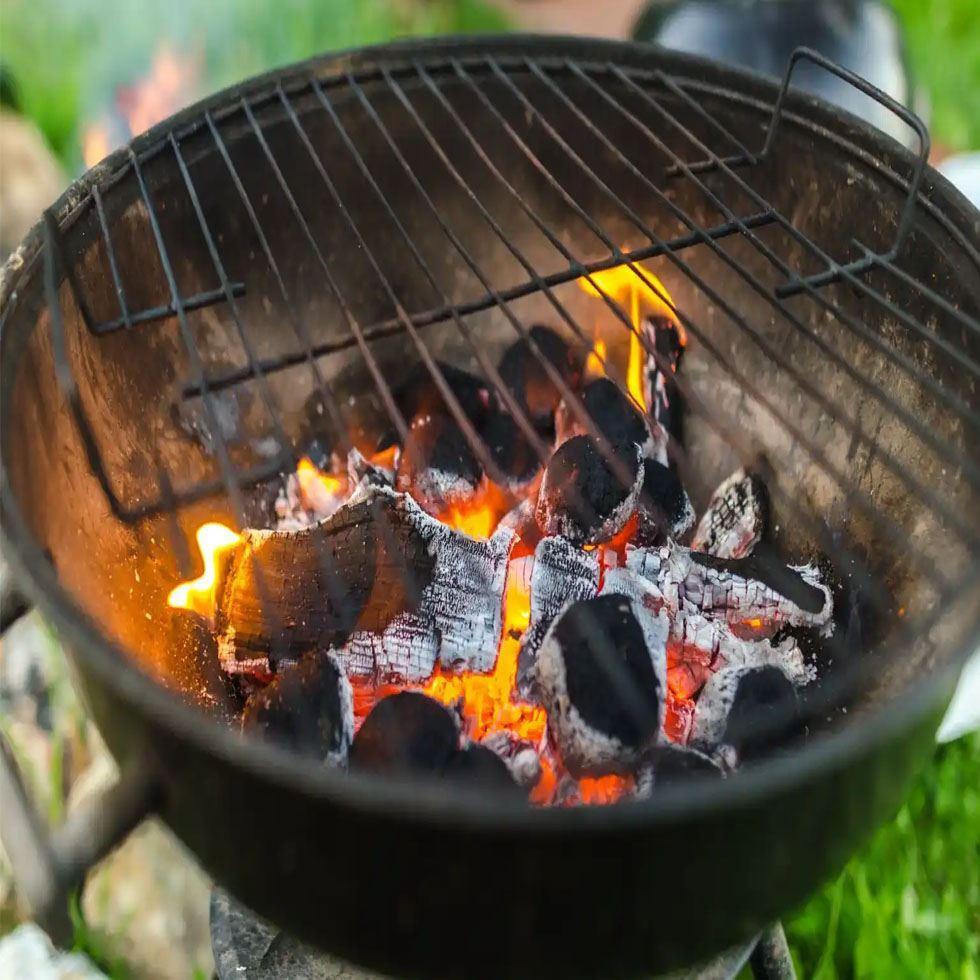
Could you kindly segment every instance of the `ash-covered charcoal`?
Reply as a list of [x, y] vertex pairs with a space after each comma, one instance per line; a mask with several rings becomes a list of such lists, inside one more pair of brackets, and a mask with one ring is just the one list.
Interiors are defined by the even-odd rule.
[[402, 691], [379, 701], [365, 719], [354, 738], [350, 748], [349, 763], [351, 769], [383, 773], [408, 772], [440, 774], [459, 750], [460, 733], [456, 717], [439, 702], [418, 692]]
[[644, 375], [644, 403], [649, 407], [653, 418], [661, 429], [679, 443], [682, 435], [682, 403], [675, 377], [680, 365], [685, 345], [685, 338], [681, 327], [670, 316], [656, 315], [644, 319], [641, 329], [648, 346], [656, 351], [669, 371], [662, 370], [654, 358], [650, 357]]
[[[651, 427], [630, 397], [626, 394], [610, 379], [604, 377], [593, 380], [584, 387], [581, 396], [581, 404], [598, 431], [615, 451], [626, 459], [631, 461], [634, 446], [639, 446], [643, 457], [657, 458], [666, 463], [665, 443]], [[556, 442], [561, 443], [576, 436], [587, 434], [587, 430], [571, 407], [563, 402], [559, 408], [556, 420]]]
[[745, 638], [771, 637], [782, 625], [804, 626], [825, 630], [832, 629], [832, 596], [815, 565], [789, 566], [752, 556], [742, 559], [725, 560], [695, 552], [671, 541], [658, 548], [627, 549], [627, 567], [654, 583], [673, 612], [696, 613], [726, 621], [736, 635]]
[[691, 543], [691, 549], [724, 559], [738, 559], [750, 555], [765, 533], [769, 511], [768, 493], [761, 477], [740, 468], [718, 486], [699, 522]]
[[645, 753], [638, 769], [636, 784], [636, 796], [641, 799], [651, 796], [656, 790], [697, 778], [721, 778], [724, 774], [723, 769], [708, 755], [690, 747], [664, 743], [649, 750]]
[[[501, 358], [498, 369], [501, 379], [521, 406], [526, 409], [533, 423], [541, 432], [550, 434], [554, 426], [554, 414], [562, 396], [541, 361], [547, 359], [570, 388], [575, 389], [581, 383], [582, 359], [579, 353], [572, 349], [560, 335], [546, 326], [534, 325], [528, 332], [528, 338], [520, 338], [507, 348]], [[537, 347], [537, 354], [533, 351], [528, 339]]]
[[503, 411], [492, 411], [488, 415], [481, 430], [481, 436], [494, 462], [507, 479], [505, 488], [515, 494], [522, 495], [528, 490], [541, 471], [541, 461], [531, 444], [512, 416]]
[[517, 693], [529, 702], [538, 700], [536, 666], [541, 645], [550, 627], [563, 608], [571, 602], [591, 599], [597, 595], [599, 584], [599, 560], [596, 552], [585, 552], [561, 537], [545, 537], [536, 545], [530, 579], [530, 614], [529, 623], [521, 643], [516, 679]]
[[283, 665], [270, 683], [252, 693], [247, 702], [243, 714], [243, 730], [283, 745], [301, 754], [314, 757], [334, 766], [345, 765], [354, 734], [353, 696], [350, 684], [333, 655], [323, 651], [316, 651], [303, 657], [299, 662]]
[[530, 742], [507, 730], [502, 730], [486, 735], [481, 744], [499, 757], [506, 766], [517, 785], [528, 791], [539, 782], [542, 771], [542, 764], [535, 746]]
[[796, 684], [783, 665], [777, 662], [750, 666], [746, 665], [727, 667], [712, 675], [697, 700], [691, 743], [707, 752], [725, 745], [733, 750], [737, 762], [743, 762], [760, 757], [803, 735], [804, 727]]
[[638, 529], [634, 539], [637, 545], [648, 546], [664, 544], [668, 538], [681, 540], [693, 526], [695, 518], [694, 509], [677, 473], [665, 465], [653, 459], [645, 459], [644, 464], [644, 478], [637, 505]]
[[309, 527], [291, 531], [246, 530], [235, 547], [222, 554], [215, 594], [215, 628], [221, 665], [228, 673], [267, 674], [275, 657], [297, 658], [305, 652], [342, 644], [355, 629], [380, 633], [401, 614], [416, 608], [425, 590], [430, 587], [438, 557], [430, 549], [432, 521], [403, 496], [373, 488], [358, 493], [331, 518]]
[[505, 529], [494, 534], [489, 540], [475, 539], [425, 515], [407, 496], [396, 495], [409, 516], [432, 562], [429, 578], [423, 585], [416, 606], [394, 616], [379, 629], [355, 631], [339, 655], [349, 675], [373, 677], [375, 681], [413, 682], [429, 678], [437, 661], [444, 669], [489, 672], [495, 665], [502, 632], [502, 602], [513, 532]]
[[412, 421], [408, 437], [400, 455], [395, 483], [397, 490], [410, 494], [427, 513], [438, 517], [450, 508], [463, 505], [474, 496], [483, 476], [483, 469], [464, 433], [454, 419], [442, 413], [430, 413], [416, 416]]
[[351, 487], [394, 487], [395, 469], [391, 469], [368, 460], [358, 449], [353, 448], [348, 452], [347, 465], [348, 480]]
[[443, 775], [446, 780], [459, 785], [523, 798], [527, 795], [516, 782], [509, 768], [497, 754], [480, 744], [472, 743], [462, 748], [452, 756], [443, 769]]
[[639, 447], [634, 444], [631, 458], [624, 454], [613, 460], [607, 459], [595, 441], [587, 436], [576, 436], [561, 444], [551, 458], [545, 470], [539, 490], [535, 513], [538, 524], [545, 535], [562, 535], [574, 544], [593, 544], [607, 541], [623, 528], [635, 509], [642, 485], [644, 472]]
[[569, 605], [549, 630], [538, 656], [537, 675], [543, 703], [548, 711], [548, 727], [567, 770], [574, 776], [601, 775], [614, 772], [628, 773], [645, 749], [657, 741], [661, 729], [664, 706], [665, 649], [668, 626], [666, 615], [647, 615], [624, 595], [610, 594]]

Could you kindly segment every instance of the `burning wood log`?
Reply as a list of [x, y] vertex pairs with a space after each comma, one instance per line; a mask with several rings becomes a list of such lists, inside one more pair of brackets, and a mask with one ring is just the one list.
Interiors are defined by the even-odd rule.
[[428, 677], [437, 661], [449, 669], [490, 670], [495, 662], [502, 626], [501, 604], [512, 532], [502, 531], [488, 541], [473, 539], [429, 517], [408, 497], [384, 488], [364, 487], [331, 519], [300, 531], [246, 531], [227, 562], [216, 591], [216, 626], [221, 664], [229, 672], [267, 674], [279, 656], [297, 656], [310, 649], [334, 647], [347, 674], [385, 680], [418, 681]]
[[638, 528], [634, 541], [641, 546], [663, 545], [669, 537], [679, 541], [694, 525], [695, 514], [689, 498], [675, 471], [654, 459], [645, 459], [644, 464], [644, 477], [637, 506]]
[[[555, 413], [562, 395], [542, 363], [542, 358], [550, 363], [570, 388], [575, 389], [580, 384], [582, 375], [582, 358], [559, 334], [544, 325], [534, 325], [528, 332], [527, 338], [520, 338], [507, 348], [499, 361], [498, 371], [502, 380], [519, 404], [523, 407], [538, 430], [547, 434], [553, 431]], [[537, 355], [532, 349], [531, 342], [538, 350]]]
[[724, 668], [710, 678], [697, 700], [691, 740], [692, 744], [707, 752], [725, 745], [734, 764], [762, 756], [802, 734], [804, 728], [795, 679], [780, 660], [778, 649], [775, 654], [768, 653], [769, 663], [760, 658], [754, 666], [746, 664]]
[[[607, 541], [623, 528], [635, 509], [642, 485], [644, 472], [639, 447], [634, 444], [631, 457], [619, 456], [619, 465], [605, 457], [596, 442], [588, 436], [575, 436], [560, 445], [546, 467], [539, 491], [535, 514], [539, 526], [545, 535], [561, 535], [575, 544], [593, 544]], [[626, 483], [617, 470], [624, 466], [633, 483]]]
[[399, 491], [411, 494], [415, 501], [429, 514], [437, 516], [452, 508], [465, 505], [476, 493], [483, 476], [483, 468], [459, 425], [449, 416], [441, 413], [420, 414], [413, 419], [407, 440], [400, 455], [395, 484]]
[[674, 376], [679, 368], [686, 342], [682, 327], [671, 317], [666, 315], [657, 315], [644, 318], [641, 329], [648, 346], [655, 350], [667, 364], [669, 371], [662, 370], [654, 358], [649, 357], [643, 380], [644, 402], [659, 427], [676, 441], [680, 442], [682, 431], [682, 402]]
[[423, 590], [430, 584], [438, 558], [428, 549], [429, 538], [421, 511], [404, 498], [389, 491], [369, 490], [350, 501], [329, 519], [306, 528], [284, 531], [246, 529], [235, 546], [223, 554], [214, 592], [214, 620], [221, 664], [230, 673], [267, 673], [279, 657], [295, 658], [309, 651], [342, 643], [355, 629], [380, 632], [401, 613], [416, 608]]
[[459, 750], [460, 733], [456, 717], [440, 703], [418, 692], [402, 691], [379, 701], [365, 719], [352, 742], [349, 757], [351, 769], [383, 773], [410, 772], [440, 774]]
[[561, 537], [545, 537], [536, 545], [530, 580], [530, 615], [528, 627], [521, 642], [516, 679], [517, 690], [521, 697], [533, 701], [537, 700], [536, 664], [541, 645], [548, 630], [563, 608], [571, 602], [586, 600], [596, 596], [599, 585], [599, 561], [596, 553], [583, 551]]
[[549, 734], [555, 741], [566, 769], [574, 776], [602, 775], [615, 772], [629, 773], [644, 749], [658, 740], [663, 720], [665, 653], [668, 625], [666, 614], [654, 615], [625, 596], [611, 593], [569, 605], [548, 631], [538, 658], [537, 675], [543, 701], [548, 711]]
[[353, 697], [350, 684], [333, 655], [322, 650], [304, 657], [297, 663], [284, 665], [269, 684], [253, 692], [246, 704], [243, 715], [243, 730], [283, 745], [301, 754], [315, 757], [332, 766], [345, 766], [354, 733]]
[[747, 638], [770, 637], [783, 625], [804, 626], [825, 630], [832, 629], [832, 596], [815, 565], [788, 566], [754, 557], [726, 561], [695, 552], [673, 542], [659, 548], [627, 549], [627, 567], [656, 584], [671, 611], [695, 613], [724, 620], [736, 635]]
[[768, 491], [760, 477], [739, 469], [718, 486], [701, 518], [691, 543], [691, 549], [723, 559], [738, 559], [750, 555], [765, 533], [769, 511]]
[[448, 671], [490, 672], [496, 662], [503, 625], [502, 604], [512, 532], [504, 529], [488, 540], [476, 540], [426, 516], [411, 502], [411, 498], [403, 497], [427, 553], [433, 558], [429, 579], [422, 586], [416, 606], [398, 612], [380, 629], [356, 629], [339, 654], [349, 675], [370, 676], [377, 681], [417, 682], [429, 678], [437, 662]]

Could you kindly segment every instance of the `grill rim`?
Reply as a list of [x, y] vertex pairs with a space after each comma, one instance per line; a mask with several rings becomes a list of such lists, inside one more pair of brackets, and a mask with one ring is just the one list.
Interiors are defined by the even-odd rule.
[[[639, 807], [532, 809], [467, 793], [452, 796], [417, 781], [379, 780], [365, 775], [331, 773], [274, 746], [246, 743], [225, 727], [209, 720], [139, 669], [123, 647], [110, 640], [68, 593], [23, 520], [12, 491], [4, 461], [0, 457], [0, 539], [18, 575], [39, 606], [55, 621], [68, 644], [115, 692], [177, 736], [191, 740], [198, 750], [263, 778], [356, 809], [395, 808], [402, 819], [438, 817], [473, 827], [519, 829], [580, 830], [596, 827], [650, 825], [762, 798], [807, 782], [923, 720], [949, 697], [962, 664], [980, 641], [980, 615], [975, 616], [959, 645], [950, 648], [940, 668], [881, 704], [866, 707], [860, 720], [818, 737], [801, 748], [763, 762], [731, 781], [667, 788]], [[72, 183], [51, 209], [63, 230], [71, 226], [88, 203], [92, 186], [104, 188], [124, 176], [131, 153], [167, 145], [167, 133], [209, 110], [242, 96], [261, 97], [263, 87], [306, 77], [312, 71], [349, 70], [368, 71], [374, 65], [394, 66], [400, 58], [479, 55], [563, 57], [589, 64], [590, 56], [641, 71], [651, 65], [667, 71], [691, 90], [724, 97], [738, 104], [771, 111], [780, 85], [762, 75], [656, 46], [549, 35], [489, 35], [400, 42], [323, 54], [228, 87], [155, 126]], [[916, 157], [899, 144], [850, 114], [810, 95], [790, 91], [782, 117], [853, 155], [907, 192]], [[916, 204], [962, 245], [964, 252], [980, 270], [980, 251], [970, 238], [971, 230], [980, 245], [980, 213], [941, 175], [927, 166]], [[11, 343], [5, 324], [16, 307], [18, 284], [34, 272], [42, 251], [43, 235], [40, 221], [0, 271], [0, 346]], [[980, 574], [976, 571], [957, 598], [962, 603], [980, 598]], [[745, 86], [735, 92], [722, 84], [734, 77]]]

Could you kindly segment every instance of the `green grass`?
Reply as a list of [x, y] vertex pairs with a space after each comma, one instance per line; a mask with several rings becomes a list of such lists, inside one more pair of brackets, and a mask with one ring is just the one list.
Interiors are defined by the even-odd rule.
[[894, 822], [880, 830], [866, 848], [851, 861], [843, 873], [784, 924], [802, 977], [829, 980], [836, 978], [951, 978], [975, 980], [980, 977], [980, 733], [938, 750], [935, 764], [921, 777]]
[[931, 107], [930, 127], [934, 140], [950, 150], [980, 149], [980, 0], [891, 0], [905, 28], [909, 54], [917, 82], [925, 91]]

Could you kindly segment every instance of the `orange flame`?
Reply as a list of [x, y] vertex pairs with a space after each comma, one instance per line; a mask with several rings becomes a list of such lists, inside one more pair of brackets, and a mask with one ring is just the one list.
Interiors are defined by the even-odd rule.
[[494, 670], [488, 674], [469, 672], [457, 674], [443, 672], [439, 666], [422, 691], [443, 703], [452, 705], [462, 700], [462, 712], [472, 738], [477, 741], [493, 731], [507, 730], [535, 744], [539, 743], [544, 734], [547, 717], [544, 708], [515, 702], [512, 698], [516, 677], [520, 638], [527, 627], [530, 616], [530, 594], [516, 562], [512, 562], [508, 571], [503, 610], [503, 636]]
[[347, 477], [323, 472], [307, 457], [303, 457], [298, 461], [296, 472], [302, 502], [305, 509], [324, 514], [330, 513], [342, 503], [347, 491]]
[[168, 605], [174, 608], [189, 609], [209, 619], [213, 616], [215, 599], [214, 592], [217, 576], [217, 558], [220, 553], [239, 544], [242, 536], [221, 523], [208, 522], [197, 529], [196, 538], [203, 562], [204, 570], [198, 578], [180, 584], [171, 591], [168, 597]]
[[[116, 94], [116, 111], [125, 123], [125, 132], [119, 132], [120, 141], [139, 134], [172, 114], [191, 100], [196, 90], [202, 59], [178, 53], [165, 42], [157, 48], [147, 75], [130, 86], [121, 87]], [[110, 135], [114, 128], [106, 118], [87, 126], [81, 137], [82, 156], [86, 166], [90, 167], [104, 158], [115, 147]]]
[[612, 774], [594, 778], [583, 778], [578, 781], [579, 797], [583, 803], [593, 805], [603, 805], [615, 803], [626, 793], [632, 791], [636, 784], [632, 777]]
[[[600, 296], [600, 290], [625, 307], [631, 322], [630, 344], [626, 376], [627, 391], [641, 409], [645, 409], [643, 393], [643, 368], [646, 358], [646, 353], [640, 341], [641, 318], [648, 313], [668, 317], [676, 323], [677, 319], [673, 309], [673, 302], [667, 290], [656, 276], [636, 265], [624, 264], [580, 278], [578, 282], [583, 290], [593, 296]], [[603, 358], [605, 354], [605, 344], [598, 339], [593, 351], [597, 352], [601, 343]], [[645, 279], [639, 277], [631, 268], [641, 270]], [[589, 364], [593, 363], [593, 356], [589, 355]]]

